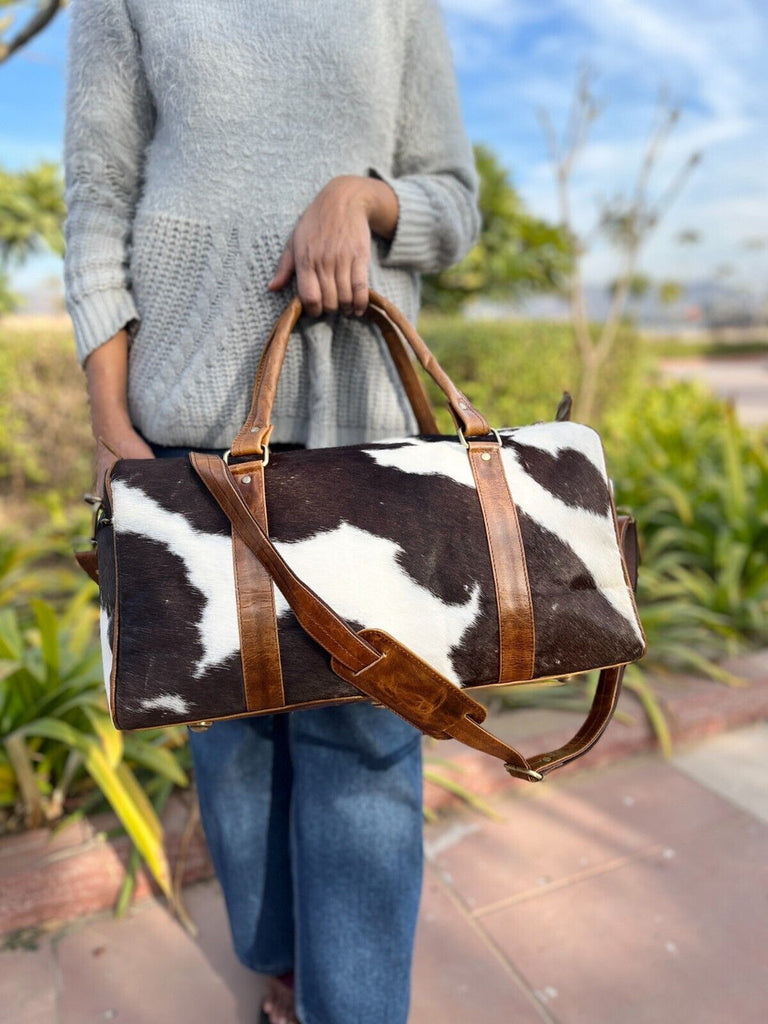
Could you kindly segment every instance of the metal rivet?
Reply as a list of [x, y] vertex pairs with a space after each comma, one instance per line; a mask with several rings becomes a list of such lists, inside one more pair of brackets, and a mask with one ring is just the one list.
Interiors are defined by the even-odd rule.
[[251, 476], [247, 475], [242, 477], [241, 482], [243, 484], [249, 484], [251, 481]]
[[258, 432], [260, 428], [257, 426], [255, 426], [250, 429], [251, 434], [252, 433], [256, 433]]
[[481, 454], [481, 459], [484, 461], [490, 461], [491, 457], [490, 453], [485, 452]]
[[467, 409], [467, 403], [463, 402], [459, 402], [459, 408], [463, 410]]

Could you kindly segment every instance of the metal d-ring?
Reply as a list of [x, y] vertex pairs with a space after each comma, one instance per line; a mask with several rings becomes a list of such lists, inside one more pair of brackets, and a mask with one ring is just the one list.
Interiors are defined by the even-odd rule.
[[[269, 463], [270, 455], [269, 446], [266, 442], [263, 446], [263, 455], [262, 460], [263, 467], [266, 467]], [[224, 463], [229, 467], [231, 454], [231, 449], [227, 449], [222, 456]]]
[[[458, 438], [460, 442], [465, 449], [469, 449], [469, 443], [466, 439], [462, 428], [458, 427], [457, 432]], [[502, 441], [498, 430], [494, 428], [491, 428], [489, 433], [494, 436], [500, 448], [502, 445]]]

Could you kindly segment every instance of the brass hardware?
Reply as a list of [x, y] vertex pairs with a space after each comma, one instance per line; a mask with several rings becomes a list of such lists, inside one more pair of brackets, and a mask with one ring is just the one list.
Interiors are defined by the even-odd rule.
[[512, 776], [532, 782], [541, 782], [545, 776], [541, 773], [532, 769], [525, 769], [515, 766], [507, 762], [504, 766], [507, 772]]
[[[265, 443], [263, 446], [263, 452], [262, 463], [265, 468], [269, 464], [269, 446]], [[231, 449], [227, 449], [223, 455], [222, 458], [225, 464], [229, 467], [231, 455]], [[249, 482], [248, 480], [243, 482]]]
[[94, 519], [94, 538], [100, 528], [111, 525], [112, 521], [111, 517], [107, 516], [105, 513], [103, 504], [99, 504], [95, 510]]
[[[457, 432], [458, 438], [465, 450], [469, 448], [469, 444], [466, 439], [462, 428], [458, 428]], [[498, 431], [494, 428], [491, 428], [490, 432], [494, 437], [500, 448], [502, 445], [502, 441]]]
[[213, 723], [211, 720], [201, 720], [194, 723], [189, 723], [189, 727], [192, 731], [197, 732], [204, 732], [208, 730]]

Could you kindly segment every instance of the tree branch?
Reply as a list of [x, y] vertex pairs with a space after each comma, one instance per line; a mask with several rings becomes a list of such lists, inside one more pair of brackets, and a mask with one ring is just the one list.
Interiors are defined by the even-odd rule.
[[4, 62], [25, 45], [48, 25], [66, 2], [66, 0], [47, 0], [37, 12], [17, 34], [7, 43], [0, 42], [0, 63]]

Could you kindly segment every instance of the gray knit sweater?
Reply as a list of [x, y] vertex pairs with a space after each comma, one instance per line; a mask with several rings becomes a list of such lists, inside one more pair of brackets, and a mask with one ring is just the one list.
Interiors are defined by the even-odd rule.
[[[246, 417], [252, 381], [264, 343], [290, 292], [271, 293], [266, 288], [297, 218], [329, 179], [341, 174], [378, 175], [395, 189], [400, 215], [391, 243], [374, 236], [369, 281], [414, 320], [419, 306], [419, 272], [439, 270], [461, 259], [475, 241], [479, 227], [476, 173], [460, 114], [450, 53], [436, 0], [72, 0], [68, 52], [65, 140], [66, 218], [65, 292], [80, 361], [124, 326], [129, 330], [129, 410], [134, 424], [155, 443], [226, 448]], [[315, 321], [302, 317], [289, 348], [276, 402], [273, 440], [320, 445], [351, 443], [413, 431], [414, 423], [379, 332], [363, 321], [332, 314]]]

